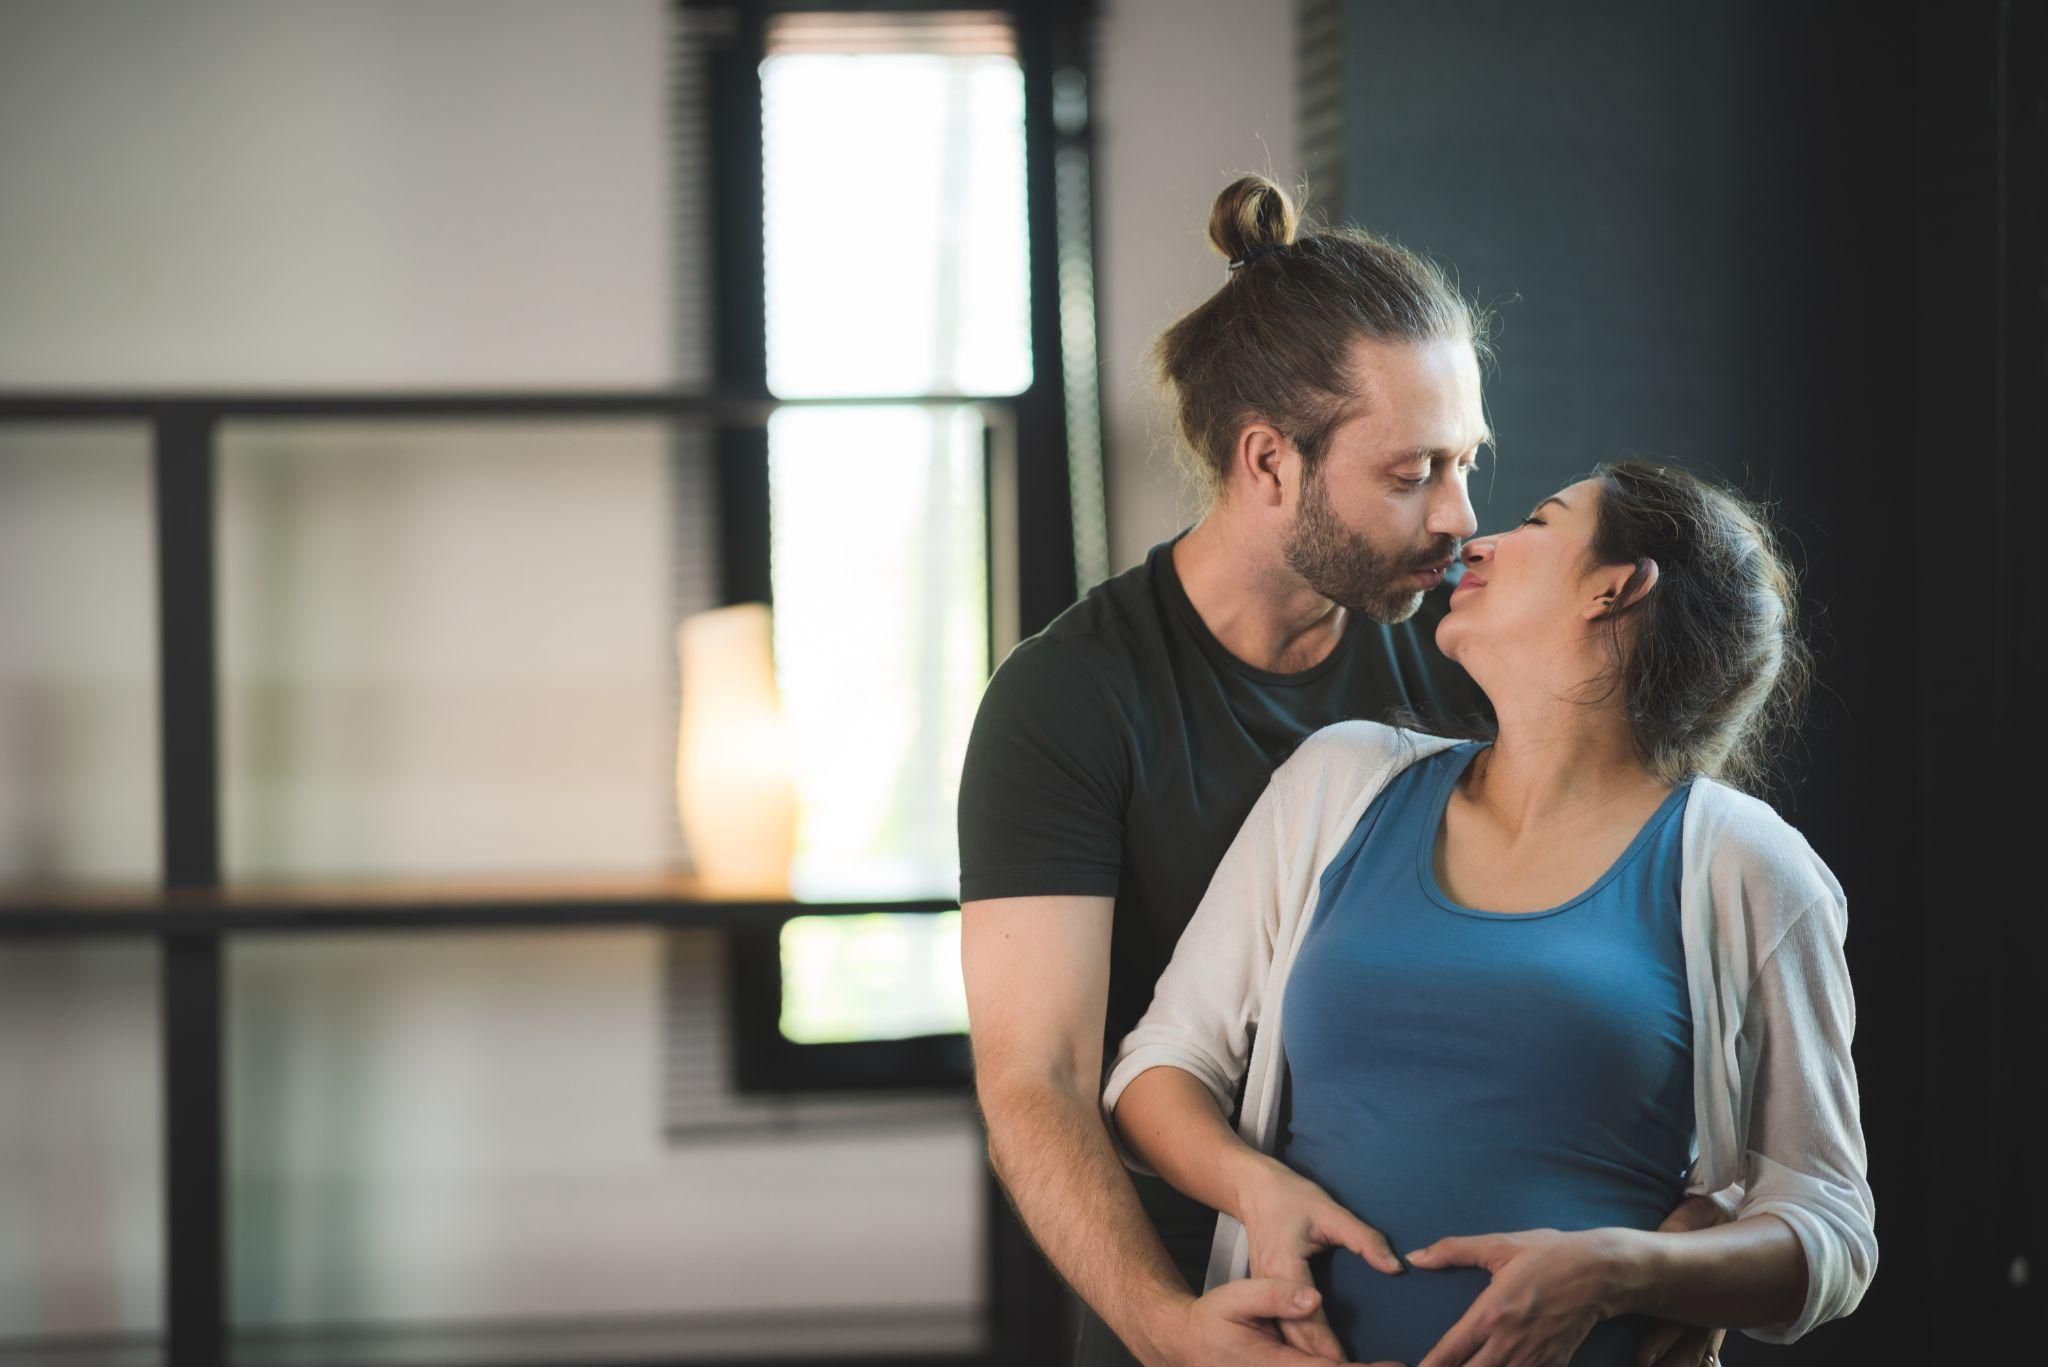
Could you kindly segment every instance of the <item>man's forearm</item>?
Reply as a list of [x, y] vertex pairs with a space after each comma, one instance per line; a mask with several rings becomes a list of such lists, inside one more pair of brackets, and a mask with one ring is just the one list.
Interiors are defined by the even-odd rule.
[[1613, 1314], [1636, 1313], [1681, 1323], [1737, 1328], [1782, 1324], [1797, 1317], [1805, 1304], [1807, 1272], [1803, 1248], [1790, 1226], [1773, 1215], [1763, 1214], [1707, 1229], [1674, 1233], [1616, 1230], [1619, 1254], [1614, 1279], [1616, 1294]]
[[1162, 1325], [1194, 1296], [1162, 1244], [1104, 1130], [1096, 1098], [1049, 1081], [982, 1088], [981, 1101], [988, 1128], [992, 1164], [1033, 1237], [1061, 1275], [1143, 1362], [1162, 1362]]

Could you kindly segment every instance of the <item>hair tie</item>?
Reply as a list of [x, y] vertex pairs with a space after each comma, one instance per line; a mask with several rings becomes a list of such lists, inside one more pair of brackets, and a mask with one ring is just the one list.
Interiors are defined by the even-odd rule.
[[1242, 257], [1229, 261], [1228, 270], [1235, 271], [1267, 255], [1281, 250], [1290, 244], [1284, 242], [1267, 244], [1247, 250]]

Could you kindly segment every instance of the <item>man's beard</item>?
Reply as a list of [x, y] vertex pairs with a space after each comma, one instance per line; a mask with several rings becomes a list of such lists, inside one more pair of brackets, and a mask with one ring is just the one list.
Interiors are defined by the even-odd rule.
[[1447, 537], [1433, 549], [1410, 556], [1386, 556], [1339, 520], [1330, 505], [1320, 468], [1305, 481], [1297, 517], [1284, 548], [1286, 562], [1312, 589], [1348, 610], [1389, 625], [1405, 620], [1421, 606], [1423, 591], [1408, 582], [1408, 576], [1425, 566], [1456, 558], [1458, 542]]

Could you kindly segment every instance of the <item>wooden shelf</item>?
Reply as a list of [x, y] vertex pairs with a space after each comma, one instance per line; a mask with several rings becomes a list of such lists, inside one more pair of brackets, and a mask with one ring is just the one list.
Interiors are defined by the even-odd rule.
[[880, 912], [930, 913], [955, 909], [951, 900], [825, 901], [734, 897], [707, 891], [694, 877], [676, 872], [640, 876], [500, 877], [394, 880], [336, 880], [238, 885], [225, 888], [167, 891], [150, 885], [0, 887], [0, 936], [205, 933], [239, 930], [299, 931], [652, 925], [673, 928], [744, 928], [772, 925], [797, 915], [853, 915]]

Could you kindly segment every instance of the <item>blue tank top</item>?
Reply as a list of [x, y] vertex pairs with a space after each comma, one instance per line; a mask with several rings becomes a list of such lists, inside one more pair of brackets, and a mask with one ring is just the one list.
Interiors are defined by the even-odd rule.
[[[1287, 985], [1282, 1042], [1286, 1067], [1278, 1157], [1387, 1237], [1399, 1255], [1448, 1235], [1621, 1226], [1654, 1230], [1680, 1201], [1695, 1147], [1690, 1014], [1679, 917], [1682, 811], [1691, 785], [1676, 786], [1613, 865], [1583, 893], [1552, 909], [1516, 914], [1461, 907], [1441, 890], [1434, 873], [1434, 844], [1453, 786], [1483, 743], [1466, 742], [1407, 766], [1376, 798], [1321, 877], [1317, 907]], [[1409, 1269], [1389, 1277], [1342, 1248], [1310, 1260], [1332, 1326], [1353, 1360], [1419, 1362], [1489, 1284], [1483, 1268]], [[1577, 1367], [1631, 1367], [1645, 1320], [1630, 1315], [1601, 1323], [1570, 1361]]]

